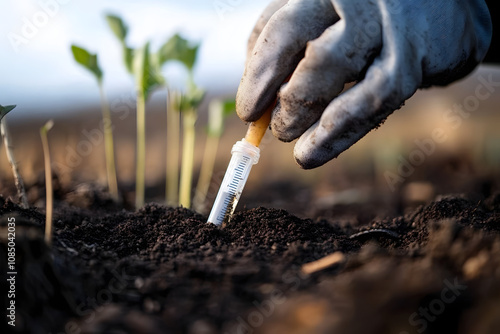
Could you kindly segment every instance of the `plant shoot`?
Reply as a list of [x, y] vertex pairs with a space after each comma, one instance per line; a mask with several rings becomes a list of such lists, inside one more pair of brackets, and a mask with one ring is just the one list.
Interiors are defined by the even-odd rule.
[[182, 160], [180, 180], [179, 205], [187, 208], [191, 208], [191, 195], [194, 159], [195, 137], [195, 125], [197, 117], [197, 109], [204, 97], [205, 92], [196, 86], [192, 80], [192, 76], [190, 74], [190, 81], [188, 90], [182, 98], [181, 101], [181, 109], [183, 124], [183, 137]]
[[3, 140], [6, 152], [7, 158], [11, 167], [14, 177], [15, 185], [17, 189], [18, 200], [22, 208], [28, 208], [28, 203], [23, 180], [19, 172], [18, 166], [13, 154], [10, 136], [7, 129], [5, 117], [8, 113], [16, 107], [16, 105], [4, 106], [0, 105], [0, 130]]
[[[195, 135], [194, 128], [197, 116], [197, 112], [190, 106], [185, 104], [186, 96], [183, 97], [181, 93], [168, 89], [167, 114], [167, 149], [166, 172], [166, 202], [169, 206], [178, 204], [189, 207], [191, 198], [191, 187], [193, 155]], [[192, 85], [192, 72], [195, 64], [199, 45], [191, 46], [189, 42], [178, 34], [175, 34], [161, 47], [157, 55], [158, 62], [160, 66], [170, 61], [178, 61], [187, 69], [189, 78], [188, 85]], [[181, 117], [182, 115], [183, 125], [186, 130], [184, 133], [184, 140], [182, 156], [181, 189], [179, 189], [179, 161]], [[181, 101], [184, 101], [184, 109], [181, 108]], [[187, 112], [180, 115], [181, 109]]]
[[71, 48], [75, 61], [91, 72], [96, 78], [100, 94], [101, 108], [104, 127], [104, 133], [106, 164], [108, 187], [113, 199], [117, 202], [119, 202], [119, 197], [117, 181], [113, 139], [111, 115], [104, 91], [102, 81], [103, 73], [99, 66], [97, 55], [89, 53], [88, 51], [76, 45], [72, 45]]
[[46, 198], [46, 217], [45, 236], [45, 240], [48, 245], [51, 245], [52, 241], [52, 227], [53, 205], [53, 194], [52, 179], [51, 160], [48, 139], [48, 133], [53, 126], [53, 122], [54, 121], [50, 120], [42, 126], [40, 130], [44, 159], [45, 169]]
[[137, 130], [136, 157], [136, 185], [135, 204], [136, 210], [144, 205], [145, 191], [146, 128], [146, 119], [145, 115], [146, 107], [146, 103], [150, 95], [155, 89], [164, 84], [164, 80], [160, 73], [160, 68], [161, 64], [158, 57], [150, 53], [150, 45], [148, 41], [142, 48], [135, 50], [126, 44], [126, 40], [128, 29], [120, 17], [113, 15], [107, 15], [106, 19], [112, 31], [119, 41], [122, 47], [124, 63], [127, 71], [133, 75], [136, 87]]
[[166, 194], [165, 196], [167, 205], [172, 206], [177, 206], [178, 202], [179, 188], [179, 178], [180, 134], [180, 128], [181, 124], [180, 119], [180, 108], [181, 96], [180, 92], [168, 89], [167, 90], [167, 118], [166, 153]]

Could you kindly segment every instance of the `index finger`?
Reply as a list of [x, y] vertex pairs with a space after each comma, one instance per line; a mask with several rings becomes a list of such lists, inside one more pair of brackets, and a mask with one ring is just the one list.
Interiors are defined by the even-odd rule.
[[274, 14], [265, 26], [257, 40], [246, 66], [236, 97], [236, 110], [240, 118], [246, 121], [256, 121], [274, 101], [279, 88], [286, 78], [292, 73], [299, 62], [303, 58], [305, 48], [308, 41], [317, 38], [327, 28], [336, 22], [338, 18], [330, 1], [314, 0], [305, 1], [297, 0], [291, 0]]

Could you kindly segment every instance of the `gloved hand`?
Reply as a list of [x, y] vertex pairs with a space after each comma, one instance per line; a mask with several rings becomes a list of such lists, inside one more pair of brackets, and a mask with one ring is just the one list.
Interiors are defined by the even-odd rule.
[[[291, 141], [299, 137], [294, 150], [295, 159], [300, 166], [307, 169], [317, 167], [337, 156], [382, 122], [420, 87], [447, 84], [470, 73], [486, 54], [491, 38], [491, 20], [484, 0], [358, 0], [275, 0], [266, 10], [257, 24], [249, 41], [246, 68], [238, 90], [236, 102], [238, 115], [245, 121], [255, 121], [279, 97], [270, 124], [274, 135], [283, 141]], [[358, 82], [352, 88], [339, 95], [345, 83]], [[290, 82], [283, 83], [291, 75]]]

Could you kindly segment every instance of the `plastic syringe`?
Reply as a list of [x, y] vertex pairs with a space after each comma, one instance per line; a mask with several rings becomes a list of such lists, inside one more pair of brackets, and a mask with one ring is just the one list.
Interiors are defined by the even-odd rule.
[[251, 169], [253, 165], [258, 163], [260, 155], [260, 150], [258, 147], [270, 123], [272, 108], [269, 108], [260, 119], [250, 124], [245, 137], [240, 141], [236, 142], [231, 151], [232, 156], [208, 219], [208, 223], [212, 223], [218, 226], [227, 223], [235, 210], [248, 177]]

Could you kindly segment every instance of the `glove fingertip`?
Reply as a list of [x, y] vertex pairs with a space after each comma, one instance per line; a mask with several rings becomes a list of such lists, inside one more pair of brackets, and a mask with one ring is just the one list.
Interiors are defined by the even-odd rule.
[[236, 97], [236, 111], [238, 116], [244, 121], [248, 122], [252, 122], [258, 120], [270, 106], [274, 104], [275, 94], [269, 93], [273, 90], [260, 90], [247, 88], [243, 80], [238, 90]]
[[246, 92], [242, 92], [242, 86], [241, 84], [236, 95], [236, 112], [239, 118], [246, 122], [254, 121], [259, 118], [256, 114], [255, 106], [256, 104], [252, 102], [256, 99], [252, 97]]
[[316, 123], [303, 134], [298, 140], [294, 147], [294, 158], [297, 164], [303, 169], [313, 169], [321, 166], [325, 164], [329, 161], [337, 157], [342, 151], [338, 146], [326, 144], [329, 142], [327, 136], [322, 131], [318, 131], [318, 123]]
[[314, 167], [310, 167], [309, 163], [306, 161], [301, 159], [296, 156], [294, 156], [295, 161], [298, 165], [301, 168], [305, 170], [311, 169]]
[[294, 157], [295, 161], [300, 167], [301, 168], [306, 170], [315, 168], [323, 164], [325, 163], [323, 162], [319, 162], [314, 159], [314, 155], [311, 154], [311, 149], [305, 150], [304, 149], [302, 144], [298, 142], [295, 146], [294, 149]]

